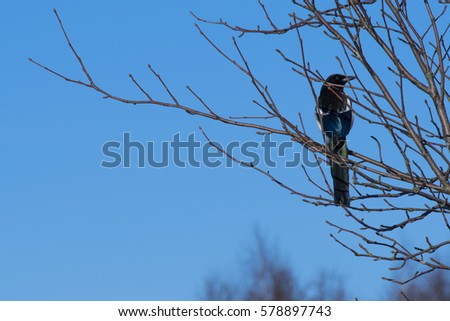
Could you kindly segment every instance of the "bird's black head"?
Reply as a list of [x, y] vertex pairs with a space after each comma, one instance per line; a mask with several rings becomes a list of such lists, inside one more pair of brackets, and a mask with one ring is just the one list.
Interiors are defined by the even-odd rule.
[[340, 74], [331, 74], [326, 80], [327, 84], [328, 83], [339, 85], [344, 85], [349, 81], [356, 78], [353, 76], [347, 76]]

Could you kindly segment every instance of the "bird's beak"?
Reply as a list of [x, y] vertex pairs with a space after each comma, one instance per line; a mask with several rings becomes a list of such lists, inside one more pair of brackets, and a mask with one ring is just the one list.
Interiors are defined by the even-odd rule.
[[355, 76], [347, 76], [347, 82], [352, 80], [356, 78]]

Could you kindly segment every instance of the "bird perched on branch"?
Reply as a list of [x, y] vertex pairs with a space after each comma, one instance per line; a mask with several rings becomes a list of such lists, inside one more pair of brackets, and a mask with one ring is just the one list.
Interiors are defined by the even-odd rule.
[[[347, 82], [355, 78], [354, 76], [347, 76], [339, 74], [332, 74], [326, 80], [321, 89], [315, 113], [318, 125], [325, 137], [326, 143], [330, 151], [343, 157], [348, 159], [348, 151], [346, 137], [349, 133], [352, 127], [354, 119], [351, 102], [344, 92], [344, 87]], [[349, 167], [342, 161], [338, 162], [330, 157], [331, 167], [331, 175], [333, 180], [334, 192], [334, 204], [350, 206], [349, 183]]]

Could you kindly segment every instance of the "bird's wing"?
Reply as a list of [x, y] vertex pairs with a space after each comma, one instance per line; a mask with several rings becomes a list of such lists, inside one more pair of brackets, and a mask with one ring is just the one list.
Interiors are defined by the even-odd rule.
[[331, 132], [334, 135], [339, 135], [344, 137], [348, 134], [351, 129], [353, 125], [354, 119], [351, 100], [347, 98], [345, 107], [344, 111], [339, 113], [333, 112], [325, 112], [320, 108], [319, 104], [316, 105], [315, 112], [315, 116], [317, 124], [320, 130], [327, 133], [327, 137]]

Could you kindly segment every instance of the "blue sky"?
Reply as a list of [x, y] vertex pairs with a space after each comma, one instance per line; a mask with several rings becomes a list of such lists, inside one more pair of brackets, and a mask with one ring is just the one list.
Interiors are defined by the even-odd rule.
[[[382, 275], [390, 276], [386, 264], [354, 257], [328, 237], [332, 230], [324, 221], [346, 222], [339, 210], [332, 208], [317, 208], [302, 202], [254, 171], [242, 168], [178, 168], [172, 165], [166, 168], [102, 168], [102, 147], [105, 142], [121, 139], [124, 132], [129, 132], [134, 140], [159, 142], [168, 141], [177, 133], [184, 139], [193, 132], [200, 141], [205, 142], [198, 128], [202, 126], [211, 138], [224, 143], [234, 140], [261, 139], [251, 131], [234, 128], [172, 110], [151, 106], [132, 107], [102, 98], [99, 94], [61, 80], [39, 69], [28, 61], [30, 57], [76, 79], [83, 76], [68, 48], [52, 11], [57, 8], [73, 43], [96, 81], [112, 93], [132, 98], [143, 98], [127, 77], [130, 72], [156, 97], [166, 98], [165, 94], [146, 67], [150, 63], [165, 79], [181, 101], [199, 106], [184, 88], [188, 84], [223, 114], [238, 115], [251, 114], [255, 109], [251, 102], [256, 96], [247, 79], [218, 55], [198, 34], [190, 10], [201, 16], [213, 19], [223, 17], [235, 24], [242, 22], [249, 25], [265, 22], [256, 1], [172, 1], [28, 1], [3, 3], [0, 22], [2, 35], [0, 131], [2, 135], [0, 226], [0, 300], [189, 300], [201, 298], [204, 279], [216, 273], [233, 275], [239, 260], [252, 243], [255, 229], [259, 229], [270, 241], [275, 243], [297, 272], [301, 280], [308, 281], [323, 270], [334, 271], [343, 275], [350, 294], [361, 299], [378, 299], [389, 285], [380, 279]], [[293, 73], [274, 51], [277, 47], [299, 58], [298, 45], [293, 35], [282, 38], [246, 37], [239, 40], [258, 76], [269, 85], [278, 104], [294, 121], [298, 111], [304, 113], [311, 136], [321, 139], [312, 117], [314, 100], [305, 81]], [[339, 71], [335, 56], [341, 52], [316, 41], [319, 33], [314, 30], [303, 34], [312, 62], [325, 75]], [[206, 26], [205, 31], [234, 56], [230, 33], [221, 28]], [[300, 186], [308, 184], [300, 169], [278, 169], [278, 174]], [[277, 6], [271, 5], [274, 18], [281, 22], [290, 10], [289, 1], [277, 1]], [[351, 142], [363, 146], [369, 134], [356, 122]]]

